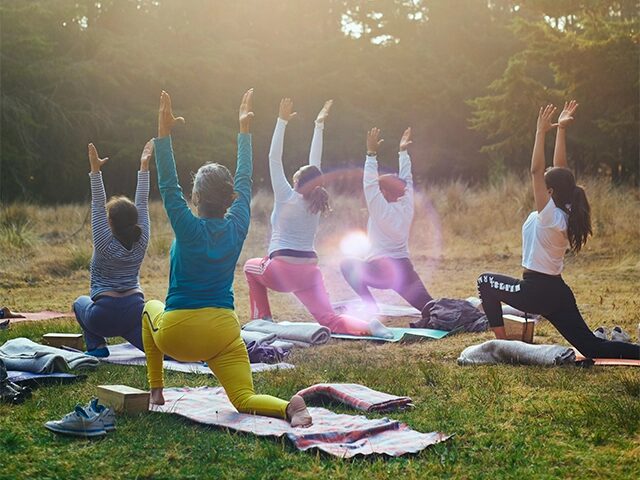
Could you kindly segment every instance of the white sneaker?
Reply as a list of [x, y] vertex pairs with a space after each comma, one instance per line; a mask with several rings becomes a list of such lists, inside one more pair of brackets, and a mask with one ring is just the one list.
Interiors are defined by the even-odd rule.
[[90, 414], [92, 413], [101, 417], [104, 425], [105, 430], [108, 432], [115, 430], [115, 412], [110, 408], [104, 405], [100, 404], [97, 398], [93, 398], [88, 405], [84, 407], [86, 411]]
[[92, 412], [87, 412], [82, 406], [78, 405], [73, 412], [68, 414], [60, 420], [56, 421], [49, 421], [44, 424], [45, 428], [57, 433], [86, 437], [97, 437], [106, 435], [106, 431], [101, 416]]

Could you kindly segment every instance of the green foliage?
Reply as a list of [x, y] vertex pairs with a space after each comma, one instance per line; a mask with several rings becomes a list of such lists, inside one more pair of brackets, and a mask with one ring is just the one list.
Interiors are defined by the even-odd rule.
[[580, 120], [571, 131], [569, 150], [581, 167], [595, 171], [603, 163], [619, 177], [637, 175], [638, 113], [637, 12], [632, 1], [559, 1], [457, 0], [386, 1], [328, 0], [321, 2], [245, 0], [241, 2], [121, 0], [89, 1], [5, 0], [0, 7], [2, 21], [1, 58], [2, 110], [0, 200], [30, 199], [56, 203], [86, 198], [86, 144], [92, 140], [111, 160], [104, 173], [109, 194], [132, 194], [140, 149], [156, 132], [156, 113], [159, 90], [171, 91], [175, 109], [188, 123], [174, 133], [179, 175], [187, 185], [190, 173], [207, 160], [235, 166], [236, 105], [245, 87], [256, 87], [254, 141], [256, 186], [268, 184], [266, 157], [280, 96], [293, 96], [299, 116], [288, 129], [285, 163], [290, 174], [306, 160], [314, 116], [326, 98], [335, 98], [334, 112], [327, 125], [324, 160], [327, 168], [362, 164], [364, 132], [373, 125], [381, 127], [386, 141], [380, 160], [395, 169], [396, 143], [407, 124], [413, 126], [416, 181], [463, 178], [472, 181], [488, 178], [489, 164], [517, 172], [527, 163], [537, 103], [574, 96], [581, 102]]

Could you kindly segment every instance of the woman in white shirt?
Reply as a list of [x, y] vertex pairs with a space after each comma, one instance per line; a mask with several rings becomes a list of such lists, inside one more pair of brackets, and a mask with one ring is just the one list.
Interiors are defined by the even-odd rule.
[[269, 153], [269, 165], [274, 197], [274, 207], [271, 217], [272, 232], [267, 257], [250, 259], [245, 263], [244, 270], [250, 288], [250, 310], [252, 319], [266, 318], [271, 320], [271, 312], [268, 297], [268, 289], [292, 293], [302, 302], [318, 323], [328, 327], [334, 333], [388, 337], [392, 336], [391, 332], [376, 319], [367, 321], [346, 315], [338, 314], [332, 308], [320, 269], [314, 243], [316, 233], [321, 215], [329, 210], [328, 193], [324, 187], [321, 163], [324, 121], [327, 117], [333, 100], [326, 101], [316, 120], [308, 165], [302, 167], [293, 175], [293, 188], [285, 176], [282, 160], [285, 128], [287, 124], [296, 114], [293, 110], [293, 102], [287, 97], [280, 102], [279, 113]]
[[408, 244], [410, 231], [414, 215], [414, 196], [411, 161], [407, 148], [411, 143], [411, 127], [405, 130], [399, 144], [399, 175], [390, 174], [378, 175], [377, 148], [383, 140], [379, 139], [380, 129], [374, 128], [367, 133], [367, 153], [363, 176], [363, 186], [369, 217], [367, 228], [371, 249], [365, 261], [354, 258], [345, 259], [341, 264], [341, 270], [346, 281], [361, 298], [368, 310], [377, 311], [376, 302], [369, 288], [394, 290], [415, 308], [421, 311], [432, 299], [414, 268], [409, 256]]
[[[595, 336], [584, 321], [578, 309], [573, 293], [561, 276], [565, 251], [570, 249], [578, 253], [591, 233], [590, 207], [584, 189], [576, 185], [573, 173], [567, 168], [566, 151], [566, 128], [573, 120], [573, 115], [579, 105], [574, 101], [565, 104], [557, 123], [553, 124], [551, 119], [557, 109], [552, 104], [540, 109], [531, 165], [531, 172], [536, 210], [529, 215], [522, 227], [524, 272], [522, 280], [494, 273], [483, 273], [478, 279], [478, 287], [483, 307], [491, 327], [498, 339], [506, 339], [502, 315], [501, 301], [523, 311], [544, 315], [582, 355], [591, 358], [619, 358], [640, 359], [640, 346], [629, 343], [605, 340]], [[554, 153], [553, 166], [545, 172], [544, 142], [546, 133], [554, 127], [558, 127]]]

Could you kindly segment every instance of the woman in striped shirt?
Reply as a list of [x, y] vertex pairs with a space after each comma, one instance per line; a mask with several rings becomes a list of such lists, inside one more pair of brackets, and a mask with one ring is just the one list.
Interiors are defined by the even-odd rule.
[[91, 170], [89, 175], [92, 195], [92, 235], [94, 248], [91, 263], [91, 283], [90, 296], [83, 295], [77, 298], [73, 305], [76, 318], [83, 330], [88, 355], [106, 358], [109, 354], [105, 338], [119, 336], [123, 337], [142, 351], [141, 320], [144, 298], [139, 281], [139, 269], [144, 258], [149, 238], [150, 226], [148, 210], [149, 178], [149, 163], [153, 150], [153, 142], [149, 141], [144, 147], [141, 157], [134, 205], [126, 196], [113, 197], [107, 202], [100, 168], [109, 158], [100, 159], [94, 145], [90, 143], [88, 147]]

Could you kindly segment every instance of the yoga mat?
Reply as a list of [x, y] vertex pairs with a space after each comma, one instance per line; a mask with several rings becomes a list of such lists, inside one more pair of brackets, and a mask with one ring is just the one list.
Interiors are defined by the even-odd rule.
[[603, 358], [589, 359], [578, 352], [578, 350], [574, 348], [576, 355], [576, 363], [591, 360], [595, 366], [621, 366], [640, 367], [640, 359], [613, 359]]
[[347, 340], [365, 340], [386, 342], [409, 343], [431, 339], [441, 339], [448, 335], [450, 332], [438, 330], [413, 328], [388, 327], [393, 333], [394, 337], [389, 339], [369, 336], [360, 336], [344, 334], [332, 334], [332, 338], [335, 338]]
[[[107, 363], [123, 365], [146, 366], [146, 358], [144, 353], [129, 343], [122, 343], [124, 344], [108, 345], [110, 356], [102, 359], [103, 362]], [[164, 360], [164, 369], [174, 371], [188, 373], [214, 375], [209, 367], [205, 364], [197, 362], [186, 363], [173, 360]], [[257, 373], [265, 371], [283, 369], [291, 369], [296, 367], [292, 364], [284, 363], [269, 364], [263, 363], [255, 363], [250, 365], [253, 373]]]
[[7, 375], [9, 380], [15, 383], [28, 382], [34, 381], [36, 382], [59, 379], [67, 381], [83, 378], [73, 374], [58, 372], [43, 374], [28, 372], [8, 370]]
[[[381, 303], [377, 303], [378, 310], [377, 314], [382, 316], [399, 317], [421, 317], [421, 312], [412, 306], [406, 305], [404, 306]], [[365, 307], [361, 300], [357, 299], [352, 299], [348, 300], [336, 302], [332, 304], [333, 308], [338, 310], [345, 309], [344, 313], [353, 313], [356, 317], [358, 312], [364, 311]]]
[[67, 313], [51, 311], [43, 311], [39, 312], [13, 312], [23, 316], [26, 318], [11, 318], [9, 323], [16, 323], [29, 321], [33, 321], [48, 320], [62, 318], [72, 318], [75, 316], [73, 312], [67, 312]]
[[341, 458], [350, 458], [357, 455], [384, 454], [392, 456], [398, 456], [419, 451], [448, 439], [452, 436], [439, 432], [421, 433], [410, 429], [406, 424], [386, 418], [376, 419], [368, 419], [363, 416], [337, 414], [323, 408], [309, 408], [314, 424], [307, 428], [293, 428], [284, 420], [262, 416], [238, 413], [228, 400], [223, 388], [199, 387], [201, 388], [164, 388], [165, 406], [151, 405], [150, 410], [162, 413], [173, 413], [203, 424], [217, 426], [261, 436], [286, 437], [301, 451], [316, 449]]

